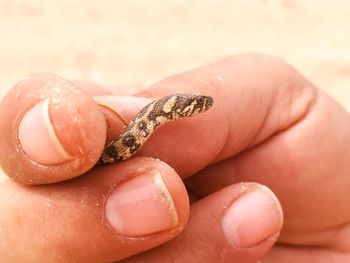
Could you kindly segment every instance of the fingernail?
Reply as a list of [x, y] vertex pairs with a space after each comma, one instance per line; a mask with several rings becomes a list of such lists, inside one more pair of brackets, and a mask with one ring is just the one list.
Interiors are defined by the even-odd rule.
[[178, 224], [178, 216], [171, 196], [158, 170], [153, 170], [147, 173], [142, 174], [118, 186], [107, 199], [105, 211], [107, 220], [110, 226], [123, 236], [128, 236], [133, 237], [144, 236], [173, 228]]
[[248, 248], [253, 246], [274, 235], [280, 231], [283, 219], [281, 206], [275, 196], [267, 187], [259, 186], [254, 190], [245, 194], [231, 204], [225, 212], [222, 222], [223, 231], [227, 240], [232, 246], [242, 248]]
[[124, 122], [125, 123], [129, 123], [136, 113], [152, 101], [151, 99], [143, 97], [121, 96], [97, 96], [93, 98], [98, 104], [107, 108], [111, 110], [119, 116]]
[[24, 115], [18, 127], [18, 136], [21, 147], [27, 156], [36, 163], [47, 165], [59, 164], [73, 159], [73, 157], [66, 152], [56, 134], [50, 119], [49, 112], [50, 99], [47, 99], [37, 104]]

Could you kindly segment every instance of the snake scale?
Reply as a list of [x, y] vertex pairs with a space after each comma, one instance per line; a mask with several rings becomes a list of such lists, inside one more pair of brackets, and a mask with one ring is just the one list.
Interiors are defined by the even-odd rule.
[[194, 94], [177, 94], [164, 97], [153, 101], [136, 114], [125, 130], [120, 136], [106, 144], [98, 164], [112, 163], [125, 160], [134, 155], [137, 151], [147, 140], [156, 129], [162, 125], [206, 111], [213, 105], [213, 99], [209, 96]]

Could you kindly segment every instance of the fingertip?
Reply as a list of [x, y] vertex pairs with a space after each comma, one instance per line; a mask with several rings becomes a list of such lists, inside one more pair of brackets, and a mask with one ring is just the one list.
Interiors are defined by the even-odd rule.
[[161, 161], [150, 158], [144, 158], [140, 157], [123, 163], [124, 167], [130, 165], [140, 167], [148, 167], [145, 169], [138, 169], [138, 175], [128, 179], [113, 190], [106, 201], [106, 218], [110, 225], [122, 236], [135, 238], [169, 231], [171, 237], [182, 231], [188, 220], [189, 212], [189, 202], [186, 190], [182, 181], [173, 169]]
[[221, 224], [222, 224], [223, 232], [229, 244], [237, 248], [248, 248], [253, 247], [267, 239], [273, 237], [277, 237], [281, 229], [283, 222], [283, 213], [279, 202], [271, 190], [264, 186], [260, 185], [255, 185], [251, 189], [241, 196], [228, 206], [224, 213]]
[[13, 179], [23, 184], [38, 184], [51, 183], [72, 178], [81, 174], [88, 170], [96, 163], [103, 148], [106, 136], [106, 132], [104, 116], [95, 102], [82, 91], [76, 87], [69, 81], [55, 75], [42, 73], [33, 75], [15, 84], [2, 101], [0, 105], [0, 125], [1, 135], [0, 142], [2, 146], [0, 150], [0, 163], [6, 174]]
[[107, 125], [107, 142], [117, 137], [122, 133], [133, 118], [137, 113], [139, 111], [148, 104], [152, 102], [152, 99], [142, 97], [122, 96], [95, 96], [94, 100], [98, 103], [102, 110], [106, 119]]
[[[93, 185], [94, 188], [103, 189], [104, 218], [99, 220], [107, 224], [109, 229], [114, 234], [115, 242], [106, 244], [107, 251], [106, 256], [110, 253], [113, 260], [119, 260], [163, 244], [172, 239], [182, 232], [188, 221], [189, 215], [189, 202], [187, 192], [182, 180], [175, 170], [162, 161], [147, 157], [137, 157], [115, 164], [100, 166], [88, 172], [85, 177], [80, 178], [88, 185]], [[95, 198], [100, 194], [92, 194], [91, 198]]]
[[[174, 238], [182, 232], [188, 221], [189, 215], [189, 202], [187, 192], [182, 180], [175, 170], [162, 161], [147, 157], [136, 157], [117, 164], [101, 166], [97, 167], [89, 172], [82, 180], [88, 185], [94, 185], [93, 188], [104, 189], [103, 199], [104, 207], [104, 219], [98, 221], [107, 224], [109, 229], [113, 235], [114, 242], [97, 241], [104, 244], [104, 249], [108, 252], [99, 251], [105, 257], [109, 257], [110, 261], [123, 259], [158, 246]], [[91, 198], [99, 197], [99, 193], [93, 194]]]

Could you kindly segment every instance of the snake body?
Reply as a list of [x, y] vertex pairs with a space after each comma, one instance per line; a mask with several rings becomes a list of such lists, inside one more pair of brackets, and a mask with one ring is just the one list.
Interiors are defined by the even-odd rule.
[[164, 97], [153, 101], [136, 114], [124, 132], [120, 136], [106, 144], [98, 164], [112, 163], [128, 159], [136, 153], [139, 148], [143, 145], [155, 130], [162, 125], [206, 111], [213, 105], [213, 100], [210, 96], [191, 94], [178, 94]]

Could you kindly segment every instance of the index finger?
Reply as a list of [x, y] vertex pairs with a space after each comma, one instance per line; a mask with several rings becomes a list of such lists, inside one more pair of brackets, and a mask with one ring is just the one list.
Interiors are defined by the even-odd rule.
[[289, 65], [278, 58], [262, 55], [239, 55], [222, 59], [218, 62], [167, 78], [156, 83], [138, 94], [139, 96], [152, 97], [161, 97], [165, 95], [177, 93], [198, 93], [212, 96], [214, 100], [214, 106], [208, 112], [164, 126], [154, 134], [141, 150], [139, 154], [159, 158], [175, 168], [180, 175], [186, 177], [195, 173], [207, 166], [237, 154], [261, 143], [273, 135], [288, 128], [303, 117], [312, 103], [315, 95], [315, 88]]

